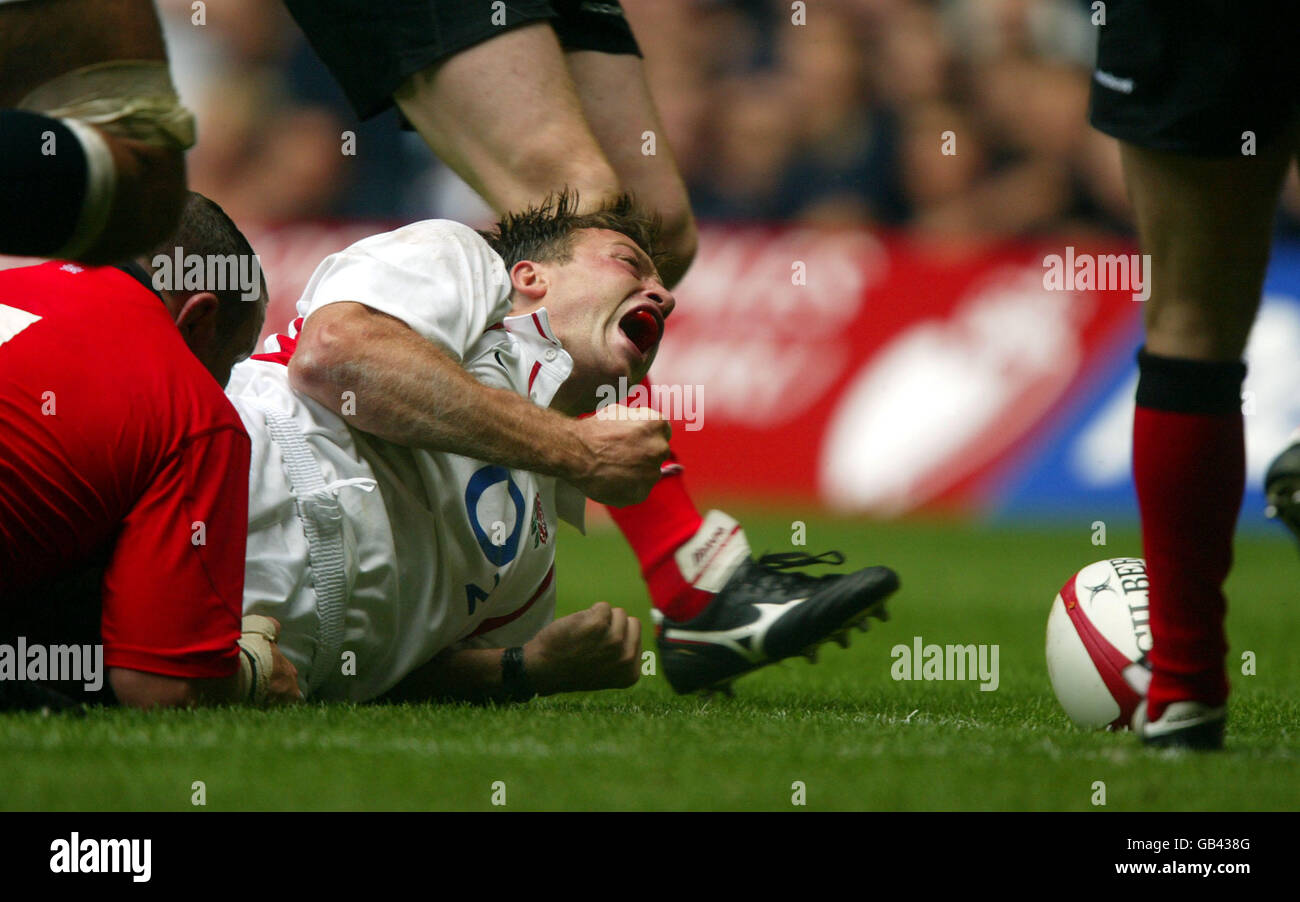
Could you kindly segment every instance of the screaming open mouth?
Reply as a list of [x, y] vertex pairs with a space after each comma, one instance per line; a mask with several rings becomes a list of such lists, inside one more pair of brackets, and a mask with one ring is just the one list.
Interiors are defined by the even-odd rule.
[[643, 355], [655, 347], [663, 334], [663, 321], [646, 307], [639, 307], [625, 315], [619, 322], [620, 329]]

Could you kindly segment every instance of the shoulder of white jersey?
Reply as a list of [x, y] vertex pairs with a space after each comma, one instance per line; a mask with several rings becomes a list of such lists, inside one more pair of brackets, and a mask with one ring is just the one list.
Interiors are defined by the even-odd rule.
[[392, 230], [368, 236], [350, 245], [338, 253], [345, 254], [352, 252], [368, 254], [383, 258], [390, 248], [400, 254], [403, 247], [413, 245], [423, 248], [452, 242], [468, 254], [481, 255], [486, 259], [495, 260], [504, 270], [504, 263], [483, 236], [470, 226], [457, 221], [445, 219], [430, 219], [413, 222]]
[[[496, 321], [509, 311], [510, 279], [503, 260], [481, 235], [468, 225], [444, 219], [417, 221], [387, 232], [371, 235], [325, 258], [312, 274], [297, 305], [297, 314], [303, 318], [320, 306], [345, 299], [357, 300], [414, 325], [404, 311], [419, 316], [454, 318], [454, 312], [436, 304], [468, 303], [472, 311], [471, 320]], [[413, 290], [423, 297], [426, 287], [435, 307], [409, 307]]]
[[466, 224], [447, 219], [432, 219], [414, 222], [392, 230], [368, 236], [324, 258], [316, 267], [304, 291], [303, 300], [308, 299], [316, 285], [339, 264], [369, 258], [381, 263], [404, 268], [409, 264], [417, 265], [429, 262], [454, 248], [460, 251], [469, 262], [478, 264], [485, 269], [484, 276], [499, 289], [509, 293], [509, 278], [503, 259], [478, 232]]

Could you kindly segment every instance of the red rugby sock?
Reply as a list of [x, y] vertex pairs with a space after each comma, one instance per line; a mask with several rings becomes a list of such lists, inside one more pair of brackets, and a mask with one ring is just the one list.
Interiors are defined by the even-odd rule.
[[607, 509], [637, 556], [653, 605], [671, 619], [679, 621], [691, 619], [712, 599], [712, 593], [696, 590], [683, 577], [674, 558], [674, 552], [696, 534], [703, 520], [685, 488], [683, 479], [679, 470], [661, 478], [645, 501], [628, 507]]
[[1192, 700], [1215, 706], [1225, 703], [1229, 691], [1224, 662], [1227, 648], [1224, 620], [1227, 605], [1221, 588], [1232, 564], [1232, 539], [1244, 489], [1245, 465], [1240, 392], [1245, 367], [1239, 363], [1212, 363], [1160, 357], [1141, 351], [1133, 452], [1134, 475], [1142, 523], [1143, 546], [1150, 583], [1149, 607], [1152, 633], [1152, 678], [1148, 694], [1148, 719], [1157, 720], [1171, 701]]

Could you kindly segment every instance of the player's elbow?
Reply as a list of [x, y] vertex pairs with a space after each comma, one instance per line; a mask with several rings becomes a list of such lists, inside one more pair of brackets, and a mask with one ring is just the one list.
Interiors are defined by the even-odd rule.
[[356, 359], [356, 327], [348, 317], [330, 316], [312, 320], [301, 335], [289, 363], [289, 377], [292, 388], [330, 407], [337, 407], [340, 393], [349, 381], [350, 363]]
[[109, 668], [109, 681], [113, 692], [119, 703], [127, 707], [144, 709], [163, 708], [182, 708], [233, 702], [238, 696], [238, 674], [225, 678], [182, 678], [121, 668]]

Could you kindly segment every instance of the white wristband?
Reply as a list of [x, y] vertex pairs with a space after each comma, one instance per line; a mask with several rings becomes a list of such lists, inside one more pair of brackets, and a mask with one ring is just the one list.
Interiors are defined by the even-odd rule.
[[265, 704], [268, 696], [273, 665], [273, 645], [278, 633], [275, 622], [267, 617], [259, 615], [246, 615], [242, 621], [242, 632], [239, 642], [241, 651], [240, 664], [240, 697], [255, 705]]

